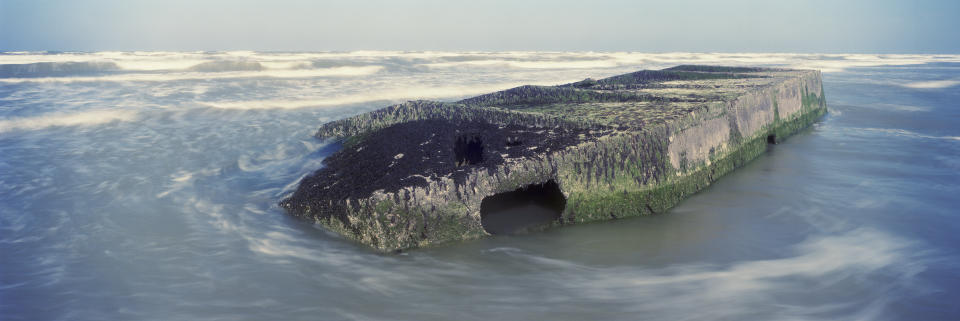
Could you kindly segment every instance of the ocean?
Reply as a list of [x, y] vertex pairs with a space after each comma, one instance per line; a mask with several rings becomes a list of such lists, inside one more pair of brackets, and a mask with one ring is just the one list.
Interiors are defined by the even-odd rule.
[[[960, 55], [760, 54], [553, 52], [14, 52], [0, 53], [0, 320], [770, 320], [960, 320], [960, 149]], [[680, 64], [789, 67], [822, 70], [829, 112], [823, 119], [664, 214], [565, 227], [524, 235], [509, 235], [383, 255], [285, 213], [275, 204], [294, 191], [300, 179], [318, 168], [338, 145], [311, 136], [320, 124], [413, 99], [454, 100], [526, 84], [552, 85]]]

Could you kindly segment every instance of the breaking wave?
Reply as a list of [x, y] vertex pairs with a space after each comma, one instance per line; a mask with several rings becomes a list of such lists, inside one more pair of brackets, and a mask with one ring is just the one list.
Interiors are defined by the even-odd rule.
[[617, 67], [621, 65], [616, 61], [608, 60], [581, 60], [559, 61], [522, 61], [500, 60], [473, 60], [469, 61], [445, 62], [424, 64], [423, 66], [430, 68], [444, 68], [466, 66], [491, 66], [500, 67], [504, 66], [512, 68], [523, 69], [592, 69]]
[[325, 107], [347, 105], [367, 102], [382, 101], [391, 101], [396, 102], [408, 100], [427, 99], [456, 98], [502, 90], [522, 85], [522, 83], [503, 83], [494, 85], [471, 86], [421, 87], [398, 88], [388, 89], [382, 91], [322, 98], [292, 100], [282, 99], [235, 101], [207, 102], [201, 102], [202, 105], [215, 108], [244, 110], [263, 109], [292, 109], [314, 107]]
[[92, 82], [132, 82], [136, 81], [147, 82], [158, 82], [184, 80], [232, 79], [239, 78], [303, 78], [326, 77], [341, 77], [362, 76], [374, 74], [382, 70], [383, 66], [361, 66], [359, 67], [337, 67], [321, 69], [281, 70], [245, 71], [201, 72], [146, 73], [115, 74], [97, 77], [93, 76], [85, 77], [53, 77], [31, 78], [0, 78], [0, 83], [11, 83], [34, 82], [57, 83]]
[[[399, 62], [429, 68], [474, 67], [480, 66], [503, 67], [518, 69], [596, 69], [622, 67], [662, 68], [680, 64], [717, 64], [737, 66], [752, 65], [812, 69], [818, 69], [824, 72], [839, 72], [850, 68], [888, 66], [904, 66], [943, 62], [960, 62], [960, 55], [854, 54], [734, 53], [649, 53], [627, 52], [409, 52], [389, 51], [318, 52], [296, 53], [270, 53], [246, 51], [227, 52], [127, 52], [59, 53], [17, 52], [0, 53], [0, 65], [59, 64], [64, 67], [73, 64], [88, 64], [93, 71], [116, 71], [133, 72], [156, 71], [196, 71], [209, 72], [294, 70], [311, 68], [317, 61], [335, 61], [351, 66], [358, 64], [383, 65]], [[919, 83], [914, 85], [924, 89], [930, 86], [953, 86], [957, 83]], [[8, 77], [36, 76], [22, 71]]]
[[239, 61], [210, 61], [195, 65], [189, 68], [190, 71], [207, 72], [243, 71], [259, 71], [265, 69], [259, 62]]

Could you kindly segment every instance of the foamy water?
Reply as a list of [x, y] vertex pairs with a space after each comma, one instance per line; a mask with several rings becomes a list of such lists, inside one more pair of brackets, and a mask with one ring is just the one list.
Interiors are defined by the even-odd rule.
[[[960, 154], [959, 55], [875, 55], [545, 52], [364, 52], [301, 53], [185, 52], [5, 53], [0, 61], [0, 320], [301, 320], [489, 320], [493, 319], [626, 320], [960, 320], [959, 237]], [[320, 124], [410, 99], [452, 100], [524, 84], [548, 85], [690, 63], [822, 69], [830, 112], [822, 121], [663, 215], [560, 228], [531, 235], [498, 237], [382, 256], [310, 224], [292, 219], [275, 205], [338, 147], [310, 136]]]

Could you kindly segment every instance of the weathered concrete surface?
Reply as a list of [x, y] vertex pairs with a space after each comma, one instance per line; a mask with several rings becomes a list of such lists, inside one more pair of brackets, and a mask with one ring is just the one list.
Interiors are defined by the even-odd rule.
[[[483, 217], [494, 217], [480, 207], [486, 198], [485, 210], [513, 205], [491, 203], [497, 200], [520, 200], [518, 192], [538, 190], [537, 204], [558, 212], [540, 224], [521, 227], [534, 230], [553, 226], [659, 213], [764, 152], [769, 142], [777, 142], [812, 123], [827, 111], [819, 71], [702, 66], [681, 66], [659, 71], [643, 71], [597, 80], [588, 80], [560, 86], [524, 86], [451, 103], [413, 101], [322, 125], [317, 134], [320, 139], [342, 139], [344, 148], [326, 159], [324, 167], [302, 180], [296, 193], [279, 204], [294, 215], [317, 221], [332, 230], [383, 252], [488, 236]], [[556, 194], [542, 187], [559, 188], [565, 200], [556, 200]], [[499, 215], [497, 225], [506, 218]]]

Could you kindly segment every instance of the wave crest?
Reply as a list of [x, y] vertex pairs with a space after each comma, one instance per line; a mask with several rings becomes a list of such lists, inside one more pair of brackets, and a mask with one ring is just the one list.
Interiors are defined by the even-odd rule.
[[211, 61], [207, 62], [201, 63], [189, 68], [190, 71], [207, 72], [243, 71], [259, 71], [264, 69], [260, 63], [247, 61]]
[[347, 77], [371, 75], [381, 71], [385, 67], [379, 66], [361, 66], [357, 67], [339, 67], [320, 69], [281, 70], [244, 71], [204, 72], [149, 73], [116, 74], [101, 76], [66, 77], [16, 78], [0, 78], [0, 83], [14, 83], [31, 82], [54, 83], [95, 82], [112, 82], [133, 81], [156, 82], [187, 80], [229, 79], [250, 78], [302, 78], [325, 77]]
[[426, 88], [422, 87], [396, 88], [377, 92], [347, 95], [333, 97], [293, 100], [281, 99], [213, 102], [201, 102], [202, 105], [215, 108], [244, 110], [265, 109], [294, 109], [312, 107], [323, 107], [338, 106], [377, 101], [387, 101], [398, 102], [416, 99], [436, 99], [464, 97], [507, 89], [523, 85], [522, 83], [501, 83], [484, 86], [453, 86]]

